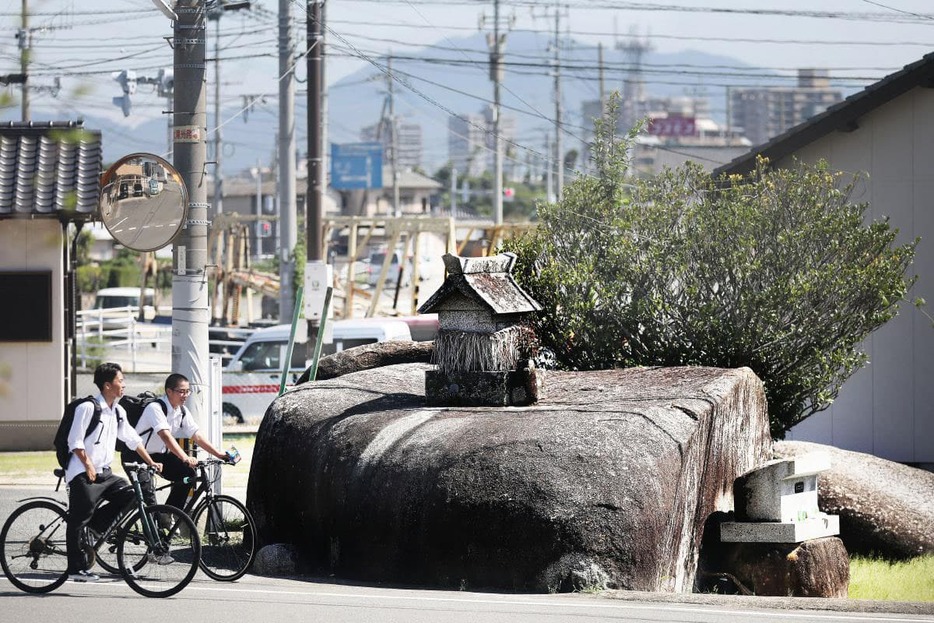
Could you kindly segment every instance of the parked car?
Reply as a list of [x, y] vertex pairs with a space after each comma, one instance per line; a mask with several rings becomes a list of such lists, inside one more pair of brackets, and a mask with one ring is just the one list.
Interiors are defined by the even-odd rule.
[[[225, 423], [242, 423], [246, 417], [261, 416], [278, 393], [281, 376], [282, 364], [286, 357], [291, 327], [287, 323], [254, 331], [224, 369], [222, 406]], [[333, 343], [322, 345], [322, 356], [357, 346], [391, 340], [412, 340], [408, 324], [399, 320], [379, 318], [333, 320]], [[303, 343], [293, 347], [289, 370], [289, 378], [292, 382], [307, 369], [311, 362], [307, 356], [309, 348]]]
[[141, 294], [141, 288], [137, 287], [114, 287], [99, 290], [96, 294], [93, 309], [103, 309], [129, 307], [139, 307], [142, 299], [142, 303], [145, 311], [150, 312], [150, 316], [155, 315], [154, 294], [153, 288], [146, 288], [145, 292]]

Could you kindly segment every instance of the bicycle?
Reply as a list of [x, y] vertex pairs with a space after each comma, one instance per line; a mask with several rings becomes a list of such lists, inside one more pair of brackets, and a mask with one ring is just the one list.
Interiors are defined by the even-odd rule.
[[[96, 562], [109, 571], [114, 572], [114, 561], [96, 557], [98, 552], [106, 543], [109, 554], [115, 552], [116, 570], [134, 591], [148, 597], [168, 597], [179, 592], [190, 582], [197, 570], [201, 551], [199, 534], [192, 520], [183, 511], [167, 505], [145, 505], [137, 471], [141, 469], [155, 470], [144, 465], [128, 464], [131, 468], [128, 472], [135, 497], [100, 535], [83, 540], [88, 569]], [[11, 514], [0, 530], [0, 566], [13, 585], [26, 593], [48, 593], [62, 585], [68, 578], [67, 549], [65, 539], [68, 512], [66, 503], [51, 497], [29, 498]], [[65, 471], [55, 469], [60, 484]], [[100, 501], [95, 507], [95, 513], [104, 501]]]
[[[230, 461], [213, 458], [199, 461], [194, 467], [196, 474], [194, 480], [197, 485], [182, 510], [195, 522], [201, 542], [200, 568], [211, 578], [218, 581], [234, 581], [245, 575], [255, 556], [255, 522], [245, 505], [232, 496], [214, 493], [212, 485], [220, 478], [222, 464], [236, 464], [240, 457], [236, 449], [232, 449], [233, 457]], [[172, 486], [168, 484], [158, 487], [157, 492]]]

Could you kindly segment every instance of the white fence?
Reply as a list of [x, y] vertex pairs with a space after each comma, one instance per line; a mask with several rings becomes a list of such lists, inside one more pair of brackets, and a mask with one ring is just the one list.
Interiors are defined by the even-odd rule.
[[[134, 373], [153, 372], [169, 372], [171, 367], [172, 326], [168, 324], [138, 321], [139, 308], [132, 307], [84, 310], [77, 312], [76, 333], [78, 367], [85, 369], [92, 368], [100, 361], [118, 361], [126, 372]], [[209, 351], [221, 357], [221, 366], [225, 365], [254, 329], [248, 328], [211, 328], [210, 333], [217, 337], [209, 340]]]

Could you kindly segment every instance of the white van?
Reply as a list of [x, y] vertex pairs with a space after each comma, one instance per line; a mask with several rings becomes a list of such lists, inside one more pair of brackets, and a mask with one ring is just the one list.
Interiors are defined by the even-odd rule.
[[[281, 362], [285, 360], [291, 327], [287, 323], [257, 330], [250, 336], [224, 369], [223, 378], [223, 412], [226, 423], [241, 423], [248, 417], [261, 417], [270, 403], [278, 394], [282, 366]], [[322, 345], [321, 357], [360, 345], [393, 340], [411, 340], [412, 336], [408, 325], [400, 320], [379, 318], [333, 320], [333, 343]], [[311, 362], [307, 357], [308, 347], [304, 344], [296, 344], [293, 349], [289, 377], [290, 384], [307, 369]]]

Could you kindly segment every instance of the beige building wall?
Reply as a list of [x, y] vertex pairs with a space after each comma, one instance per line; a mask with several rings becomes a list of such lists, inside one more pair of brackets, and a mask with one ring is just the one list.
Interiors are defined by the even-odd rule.
[[[934, 465], [934, 327], [931, 319], [911, 305], [903, 305], [897, 317], [873, 335], [863, 344], [871, 363], [848, 380], [833, 407], [806, 420], [792, 430], [788, 438], [821, 442], [898, 461]], [[861, 117], [856, 131], [831, 133], [800, 150], [795, 157], [810, 162], [825, 158], [833, 169], [851, 173], [864, 172], [869, 176], [858, 184], [853, 201], [869, 201], [872, 219], [888, 218], [898, 232], [899, 245], [921, 237], [910, 273], [919, 277], [908, 299], [924, 298], [934, 307], [934, 123], [934, 90], [917, 88]], [[790, 166], [790, 157], [779, 164]]]
[[[49, 450], [66, 401], [64, 391], [69, 384], [65, 378], [64, 351], [64, 322], [63, 313], [53, 314], [53, 342], [0, 343], [0, 450]], [[0, 219], [0, 266], [7, 271], [52, 270], [52, 310], [63, 310], [64, 285], [63, 272], [63, 235], [62, 226], [57, 219]], [[4, 304], [16, 306], [16, 293], [3, 293]]]

